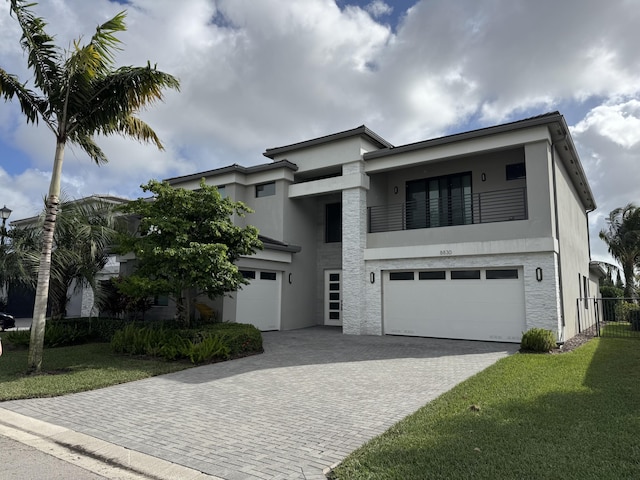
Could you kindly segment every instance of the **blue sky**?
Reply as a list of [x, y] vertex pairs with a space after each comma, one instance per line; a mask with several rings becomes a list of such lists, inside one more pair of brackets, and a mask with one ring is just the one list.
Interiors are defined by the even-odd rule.
[[[68, 197], [77, 198], [96, 193], [134, 198], [142, 194], [138, 186], [152, 178], [160, 179], [207, 170], [234, 163], [252, 165], [265, 162], [264, 150], [365, 124], [395, 145], [511, 121], [555, 110], [565, 114], [599, 207], [590, 217], [593, 257], [607, 259], [606, 249], [597, 236], [609, 211], [630, 202], [640, 203], [640, 49], [640, 9], [627, 0], [455, 0], [303, 0], [127, 0], [59, 0], [37, 4], [34, 11], [48, 20], [48, 30], [65, 49], [80, 36], [88, 38], [99, 24], [126, 8], [128, 31], [122, 33], [123, 48], [116, 60], [119, 65], [141, 65], [149, 61], [182, 79], [181, 93], [169, 93], [164, 102], [141, 114], [163, 139], [165, 151], [116, 137], [96, 139], [111, 161], [99, 169], [78, 149], [68, 148], [63, 169], [63, 189]], [[42, 126], [26, 125], [17, 104], [0, 102], [0, 203], [14, 210], [13, 220], [37, 214], [48, 187], [54, 150], [53, 135]], [[19, 47], [19, 32], [5, 2], [0, 3], [0, 67], [29, 82], [25, 58]]]

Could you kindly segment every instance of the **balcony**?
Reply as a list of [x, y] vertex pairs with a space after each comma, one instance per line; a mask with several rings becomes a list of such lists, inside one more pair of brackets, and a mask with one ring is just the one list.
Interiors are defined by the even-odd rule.
[[414, 229], [512, 221], [528, 219], [526, 188], [520, 188], [463, 195], [455, 197], [439, 198], [388, 205], [368, 207], [368, 233], [374, 233]]

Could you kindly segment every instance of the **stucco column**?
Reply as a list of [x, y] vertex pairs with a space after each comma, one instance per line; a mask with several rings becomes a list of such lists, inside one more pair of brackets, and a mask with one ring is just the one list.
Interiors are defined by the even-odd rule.
[[[342, 289], [343, 295], [343, 332], [347, 334], [366, 334], [365, 323], [366, 316], [365, 281], [366, 276], [364, 258], [364, 250], [366, 246], [367, 220], [366, 188], [367, 182], [363, 182], [360, 186], [343, 190], [342, 195], [342, 257], [343, 279]], [[360, 174], [364, 176], [364, 162], [358, 161], [343, 166], [343, 175]]]

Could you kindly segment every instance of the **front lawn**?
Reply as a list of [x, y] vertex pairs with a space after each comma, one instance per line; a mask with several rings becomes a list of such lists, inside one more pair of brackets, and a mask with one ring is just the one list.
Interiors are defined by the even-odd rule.
[[12, 348], [7, 342], [3, 341], [4, 351], [0, 359], [0, 401], [16, 399], [54, 396], [100, 388], [176, 371], [191, 367], [189, 362], [168, 362], [163, 360], [119, 355], [113, 353], [108, 343], [94, 343], [82, 345], [44, 349], [43, 375], [26, 376], [28, 350]]
[[519, 354], [506, 358], [448, 392], [399, 423], [346, 458], [334, 472], [335, 478], [342, 480], [353, 479], [551, 479], [623, 479], [640, 478], [640, 343], [633, 339], [597, 338], [572, 352], [559, 355]]

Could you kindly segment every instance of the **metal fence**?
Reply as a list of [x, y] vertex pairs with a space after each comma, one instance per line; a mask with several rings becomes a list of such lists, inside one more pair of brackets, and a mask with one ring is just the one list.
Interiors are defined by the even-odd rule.
[[584, 332], [590, 329], [594, 329], [596, 335], [603, 337], [634, 338], [640, 339], [640, 300], [630, 298], [578, 298], [577, 303], [577, 332]]
[[420, 202], [415, 201], [388, 205], [374, 206], [368, 208], [368, 229], [370, 233], [405, 230], [410, 229], [440, 227], [458, 225], [499, 222], [528, 219], [526, 188], [513, 189], [487, 192], [443, 198], [428, 199]]

